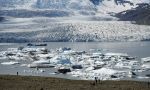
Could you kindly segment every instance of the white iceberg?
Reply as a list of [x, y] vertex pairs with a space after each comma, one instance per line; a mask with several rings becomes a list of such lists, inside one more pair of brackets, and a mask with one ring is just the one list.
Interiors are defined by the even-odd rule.
[[34, 63], [27, 65], [27, 67], [32, 68], [51, 68], [56, 67], [54, 65], [50, 64], [43, 64], [37, 63]]
[[142, 63], [145, 63], [150, 62], [150, 57], [145, 57], [147, 58], [141, 58]]
[[32, 62], [34, 64], [50, 64], [50, 61], [48, 60], [40, 60]]
[[112, 69], [103, 68], [101, 69], [91, 71], [96, 74], [101, 74], [112, 75], [116, 73], [117, 73], [117, 71]]
[[3, 65], [12, 65], [19, 64], [19, 62], [11, 61], [10, 62], [6, 62], [0, 63]]
[[150, 69], [150, 63], [145, 63], [147, 64], [143, 64], [142, 67], [146, 69]]
[[[73, 71], [70, 73], [71, 75], [79, 77], [86, 80], [94, 80], [95, 77], [98, 77], [98, 79], [103, 80], [115, 80], [113, 79], [117, 80], [115, 79], [120, 79], [124, 77], [125, 77], [126, 74], [125, 73], [127, 72], [123, 71], [119, 71], [107, 68], [103, 68], [95, 70], [94, 71], [92, 67], [90, 67], [88, 68], [84, 71], [81, 70], [77, 71]], [[113, 76], [111, 75], [116, 76], [116, 78], [110, 77]]]
[[51, 59], [50, 58], [50, 63], [56, 64], [60, 64], [64, 65], [68, 64], [72, 64], [70, 58], [70, 57], [63, 55], [56, 55], [56, 56]]
[[124, 53], [107, 53], [104, 55], [109, 56], [128, 56], [128, 54]]

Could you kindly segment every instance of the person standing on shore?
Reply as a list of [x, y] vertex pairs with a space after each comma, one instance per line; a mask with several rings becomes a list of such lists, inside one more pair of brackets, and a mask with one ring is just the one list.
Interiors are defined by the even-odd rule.
[[98, 77], [95, 77], [95, 82], [97, 85], [98, 79]]

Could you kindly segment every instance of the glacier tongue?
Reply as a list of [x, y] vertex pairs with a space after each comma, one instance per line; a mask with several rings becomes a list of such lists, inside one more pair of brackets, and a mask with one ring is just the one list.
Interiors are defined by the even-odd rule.
[[70, 20], [58, 20], [61, 18], [56, 19], [48, 18], [31, 18], [33, 19], [28, 18], [24, 19], [20, 18], [21, 19], [13, 19], [4, 23], [1, 23], [0, 26], [0, 42], [15, 42], [40, 41], [68, 41], [72, 42], [77, 41], [85, 41], [83, 42], [90, 41], [133, 41], [150, 40], [150, 26], [140, 25], [136, 25], [129, 23], [131, 22], [113, 21], [82, 21], [78, 20], [74, 21]]

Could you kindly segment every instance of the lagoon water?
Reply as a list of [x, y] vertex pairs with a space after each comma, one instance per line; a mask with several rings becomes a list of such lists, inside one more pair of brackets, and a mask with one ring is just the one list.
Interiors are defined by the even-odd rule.
[[[144, 42], [48, 42], [46, 48], [49, 49], [56, 49], [62, 47], [69, 47], [75, 50], [83, 51], [89, 51], [91, 49], [102, 49], [107, 52], [128, 53], [127, 54], [131, 55], [130, 56], [138, 57], [135, 59], [139, 59], [140, 61], [140, 58], [149, 57], [150, 55], [150, 42], [146, 41]], [[20, 75], [25, 75], [42, 76], [51, 76], [63, 78], [72, 79], [79, 79], [77, 78], [69, 76], [71, 75], [67, 75], [59, 74], [57, 75], [51, 74], [58, 70], [52, 68], [50, 69], [42, 69], [46, 71], [42, 73], [36, 71], [35, 69], [31, 69], [26, 67], [22, 67], [19, 65], [12, 65], [8, 66], [2, 65], [0, 64], [0, 74], [7, 74], [16, 75], [16, 72], [19, 72]], [[28, 44], [26, 43], [0, 43], [0, 51], [8, 50], [6, 49], [9, 48], [17, 48], [21, 46], [25, 46]], [[6, 61], [9, 61], [7, 60], [0, 60], [0, 63]], [[23, 63], [27, 63], [29, 62], [20, 61], [19, 62]], [[145, 74], [149, 74], [150, 72], [145, 72]]]
[[[150, 42], [148, 41], [145, 41], [141, 42], [47, 42], [48, 46], [45, 47], [48, 49], [56, 49], [62, 47], [69, 47], [75, 50], [84, 51], [82, 50], [87, 51], [89, 51], [91, 49], [102, 49], [106, 50], [110, 52], [125, 53], [130, 54], [128, 55], [139, 57], [137, 58], [142, 58], [150, 56]], [[21, 46], [25, 46], [28, 44], [26, 43], [0, 43], [0, 51], [5, 50], [8, 48], [16, 48]]]

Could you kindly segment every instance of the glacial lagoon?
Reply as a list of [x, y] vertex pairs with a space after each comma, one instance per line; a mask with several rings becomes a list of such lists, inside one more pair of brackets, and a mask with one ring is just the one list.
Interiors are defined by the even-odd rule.
[[[68, 47], [72, 49], [74, 51], [84, 51], [89, 52], [93, 50], [100, 50], [100, 52], [107, 53], [124, 53], [135, 58], [135, 60], [139, 61], [142, 59], [140, 58], [150, 57], [150, 42], [146, 41], [142, 41], [144, 42], [44, 42], [47, 43], [47, 46], [43, 46], [33, 47], [36, 48], [45, 48], [51, 51], [52, 50], [57, 50], [64, 47]], [[83, 79], [76, 76], [78, 75], [72, 75], [72, 74], [80, 71], [73, 71], [73, 73], [65, 74], [57, 74], [54, 72], [57, 72], [57, 68], [41, 68], [37, 70], [37, 68], [30, 68], [23, 65], [24, 64], [28, 64], [32, 62], [33, 61], [24, 60], [26, 61], [18, 60], [16, 61], [20, 63], [21, 64], [9, 65], [5, 65], [1, 64], [4, 62], [8, 62], [11, 60], [5, 59], [0, 59], [0, 74], [5, 74], [16, 75], [17, 71], [19, 74], [20, 75], [25, 75], [38, 76], [55, 77], [71, 79]], [[14, 48], [23, 47], [27, 47], [27, 43], [0, 43], [0, 52], [8, 50], [8, 48]], [[126, 77], [120, 79], [125, 80], [140, 80], [149, 81], [150, 79], [149, 77], [146, 77], [146, 75], [150, 74], [150, 69], [148, 69], [148, 70], [136, 73], [137, 75], [137, 77], [136, 78], [132, 78]]]
[[[132, 56], [135, 56], [139, 58], [149, 57], [150, 55], [150, 42], [148, 41], [144, 41], [142, 42], [45, 42], [49, 45], [46, 46], [47, 49], [55, 49], [63, 47], [69, 47], [75, 50], [83, 51], [87, 51], [91, 49], [104, 49], [110, 51], [110, 52], [127, 53]], [[7, 50], [7, 48], [17, 48], [21, 46], [25, 46], [28, 44], [26, 43], [0, 43], [0, 51]]]

